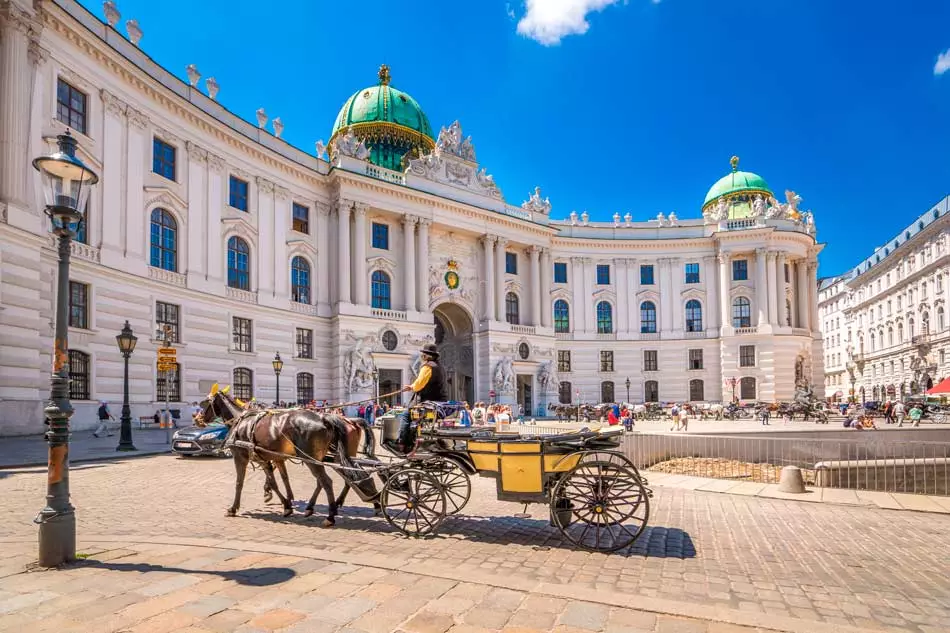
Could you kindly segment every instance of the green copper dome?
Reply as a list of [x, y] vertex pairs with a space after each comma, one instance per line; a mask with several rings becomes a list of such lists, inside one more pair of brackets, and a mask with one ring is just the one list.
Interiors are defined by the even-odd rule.
[[370, 162], [386, 168], [402, 171], [405, 167], [402, 160], [407, 154], [417, 156], [430, 151], [435, 147], [432, 128], [426, 115], [418, 103], [409, 95], [390, 86], [390, 74], [388, 66], [382, 65], [379, 71], [379, 83], [355, 93], [344, 104], [336, 118], [330, 140], [350, 129], [371, 149]]
[[731, 160], [732, 172], [721, 178], [711, 187], [706, 195], [703, 206], [705, 208], [719, 199], [725, 197], [736, 197], [742, 194], [765, 194], [769, 197], [773, 195], [765, 180], [755, 173], [738, 171], [738, 157], [733, 156]]

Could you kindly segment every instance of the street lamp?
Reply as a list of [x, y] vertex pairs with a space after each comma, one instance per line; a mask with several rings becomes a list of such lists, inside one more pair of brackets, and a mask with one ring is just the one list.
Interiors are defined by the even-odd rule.
[[736, 402], [736, 387], [739, 382], [738, 378], [734, 376], [725, 379], [725, 384], [731, 388], [732, 396], [732, 402]]
[[133, 451], [137, 450], [132, 441], [131, 419], [129, 401], [129, 359], [136, 346], [137, 338], [133, 332], [127, 319], [120, 334], [116, 336], [117, 345], [124, 359], [123, 396], [123, 403], [120, 420], [120, 440], [116, 451]]
[[849, 374], [850, 386], [850, 399], [852, 404], [856, 403], [856, 395], [855, 388], [856, 376], [855, 378], [856, 362], [849, 360], [846, 364], [846, 368]]
[[272, 364], [276, 377], [275, 404], [276, 406], [280, 406], [279, 391], [279, 379], [281, 371], [282, 371], [283, 363], [278, 350], [275, 354]]
[[630, 401], [630, 393], [631, 381], [629, 377], [627, 377], [625, 381], [626, 393], [626, 402], [629, 403]]
[[76, 141], [68, 132], [57, 137], [58, 151], [35, 158], [32, 164], [40, 173], [45, 197], [45, 212], [50, 217], [52, 233], [58, 237], [58, 264], [56, 298], [55, 334], [50, 399], [44, 410], [49, 426], [46, 436], [48, 443], [48, 471], [46, 505], [34, 520], [39, 526], [39, 552], [38, 561], [41, 566], [52, 567], [75, 559], [76, 542], [75, 511], [69, 500], [69, 420], [73, 412], [69, 398], [68, 349], [68, 313], [69, 263], [72, 240], [76, 233], [92, 186], [98, 182], [98, 175], [75, 156]]

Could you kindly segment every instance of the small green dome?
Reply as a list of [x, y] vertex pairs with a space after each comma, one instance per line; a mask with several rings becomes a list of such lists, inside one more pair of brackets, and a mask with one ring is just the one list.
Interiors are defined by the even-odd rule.
[[738, 171], [738, 157], [733, 156], [731, 160], [732, 172], [718, 180], [708, 191], [703, 204], [703, 208], [723, 197], [746, 193], [763, 193], [769, 196], [773, 195], [766, 182], [761, 176], [751, 172]]
[[409, 95], [390, 86], [390, 74], [388, 66], [384, 65], [380, 67], [378, 84], [356, 92], [344, 104], [336, 118], [331, 134], [331, 141], [338, 135], [351, 129], [357, 137], [365, 141], [371, 152], [370, 161], [380, 166], [399, 170], [403, 169], [402, 159], [408, 152], [416, 155], [430, 151], [435, 147], [432, 128], [426, 115], [416, 100]]

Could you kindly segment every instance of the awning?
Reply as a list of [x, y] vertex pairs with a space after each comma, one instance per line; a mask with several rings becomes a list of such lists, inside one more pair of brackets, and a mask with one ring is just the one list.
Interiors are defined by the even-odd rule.
[[926, 393], [927, 395], [931, 395], [950, 394], [950, 377], [942, 381], [930, 389]]

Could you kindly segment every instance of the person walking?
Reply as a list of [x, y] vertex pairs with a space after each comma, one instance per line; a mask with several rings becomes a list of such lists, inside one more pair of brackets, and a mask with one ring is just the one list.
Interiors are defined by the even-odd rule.
[[905, 409], [904, 405], [902, 401], [898, 400], [894, 405], [893, 410], [893, 415], [897, 422], [899, 427], [903, 427], [903, 422], [905, 415]]
[[461, 426], [466, 427], [472, 426], [472, 413], [470, 408], [468, 402], [464, 402], [463, 407], [460, 412], [459, 418], [459, 422]]
[[883, 416], [886, 424], [891, 424], [893, 420], [893, 403], [889, 400], [887, 400], [884, 405], [883, 412]]
[[678, 414], [679, 426], [683, 432], [688, 432], [688, 420], [689, 412], [685, 406], [680, 409]]
[[108, 423], [109, 420], [115, 421], [114, 417], [109, 410], [107, 401], [100, 401], [100, 405], [97, 412], [99, 423], [93, 434], [96, 438], [101, 437], [103, 433], [107, 436], [113, 436], [115, 433], [109, 432]]
[[671, 431], [679, 430], [680, 424], [679, 412], [680, 410], [676, 403], [673, 403], [670, 413], [673, 423], [671, 427]]

